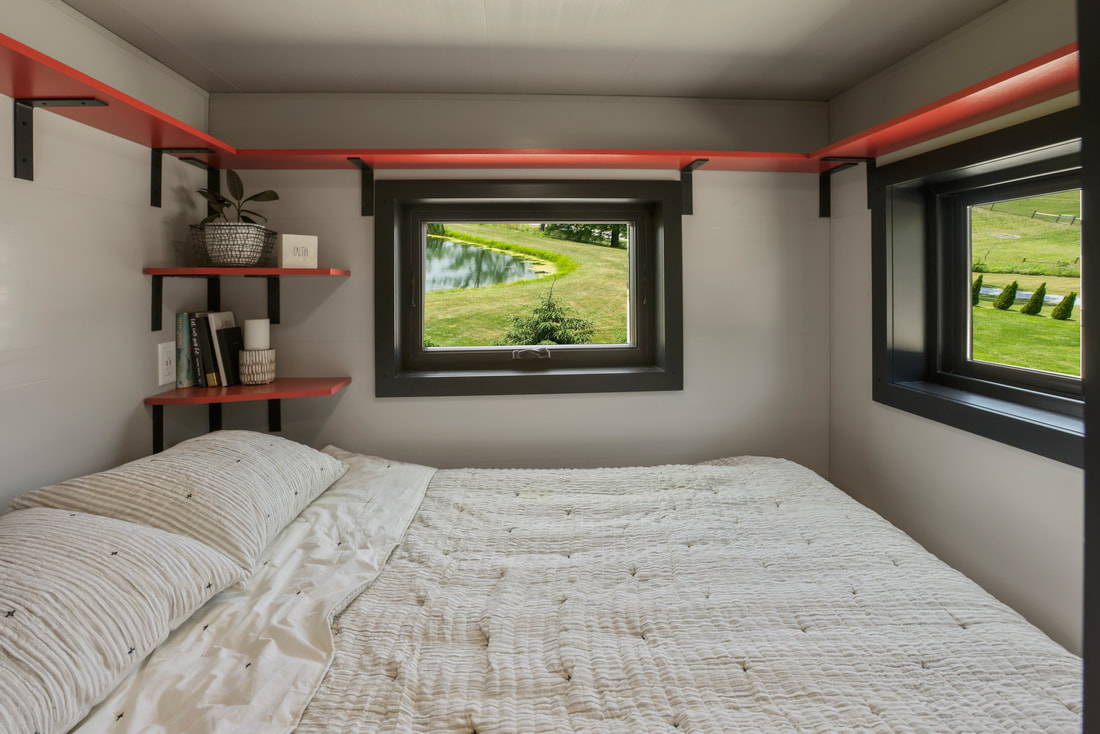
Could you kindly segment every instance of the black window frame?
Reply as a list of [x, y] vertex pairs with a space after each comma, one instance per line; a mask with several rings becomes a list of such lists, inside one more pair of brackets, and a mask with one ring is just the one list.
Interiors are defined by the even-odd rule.
[[873, 169], [870, 180], [872, 207], [873, 399], [878, 402], [1076, 466], [1083, 466], [1084, 405], [1079, 381], [1036, 371], [970, 361], [965, 353], [970, 288], [969, 236], [965, 206], [978, 199], [998, 198], [1001, 192], [1040, 190], [1079, 178], [1081, 162], [1079, 113], [1072, 108]]
[[[681, 190], [677, 181], [542, 180], [443, 180], [384, 180], [376, 183], [375, 256], [376, 395], [380, 397], [678, 390], [683, 388]], [[565, 345], [546, 348], [550, 358], [530, 358], [530, 350], [490, 348], [426, 348], [423, 344], [423, 247], [428, 222], [454, 222], [543, 221], [629, 222], [631, 226], [631, 343], [626, 345]]]

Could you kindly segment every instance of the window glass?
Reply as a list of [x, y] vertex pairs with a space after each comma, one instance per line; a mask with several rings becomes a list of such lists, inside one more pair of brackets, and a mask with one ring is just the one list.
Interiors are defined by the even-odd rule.
[[968, 207], [971, 273], [970, 360], [1077, 377], [1081, 376], [1081, 316], [1083, 305], [1081, 282], [1081, 189], [1072, 189], [1040, 195], [975, 204]]
[[427, 222], [424, 246], [424, 294], [423, 343], [425, 348], [514, 346], [519, 345], [625, 345], [633, 343], [630, 319], [630, 289], [631, 227], [626, 223], [544, 222], [447, 222]]

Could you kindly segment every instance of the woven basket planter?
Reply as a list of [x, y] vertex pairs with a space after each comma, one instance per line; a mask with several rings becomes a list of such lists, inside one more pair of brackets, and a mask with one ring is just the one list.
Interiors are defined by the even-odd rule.
[[223, 222], [191, 226], [193, 248], [200, 265], [206, 265], [222, 267], [247, 267], [266, 266], [271, 258], [276, 238], [276, 233], [258, 224], [246, 223], [229, 223]]

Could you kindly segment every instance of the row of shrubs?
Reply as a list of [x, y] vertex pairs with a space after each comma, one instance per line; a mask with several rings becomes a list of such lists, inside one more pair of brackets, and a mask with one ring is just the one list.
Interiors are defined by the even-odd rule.
[[[1039, 315], [1044, 307], [1046, 292], [1046, 282], [1043, 282], [1032, 294], [1028, 300], [1020, 309], [1021, 313], [1029, 315]], [[1054, 307], [1049, 317], [1056, 320], [1067, 320], [1071, 318], [1076, 299], [1078, 294], [1072, 291]], [[1006, 286], [993, 302], [993, 307], [1000, 310], [1007, 310], [1014, 305], [1018, 288], [1018, 281], [1013, 281], [1010, 285]], [[979, 274], [978, 278], [972, 283], [972, 306], [979, 305], [983, 275]]]

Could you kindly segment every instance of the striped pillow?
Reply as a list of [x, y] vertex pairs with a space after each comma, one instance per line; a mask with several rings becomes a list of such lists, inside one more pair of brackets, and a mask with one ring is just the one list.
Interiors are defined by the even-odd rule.
[[226, 556], [191, 539], [113, 519], [41, 507], [0, 515], [0, 732], [62, 732], [73, 726], [178, 625], [217, 592], [242, 579], [241, 569]]
[[11, 502], [14, 509], [43, 506], [107, 516], [153, 527], [194, 538], [227, 555], [252, 574], [269, 544], [300, 511], [346, 472], [347, 465], [310, 447], [275, 436], [245, 431], [220, 431], [186, 441], [165, 451], [101, 473], [81, 477], [27, 493]]

